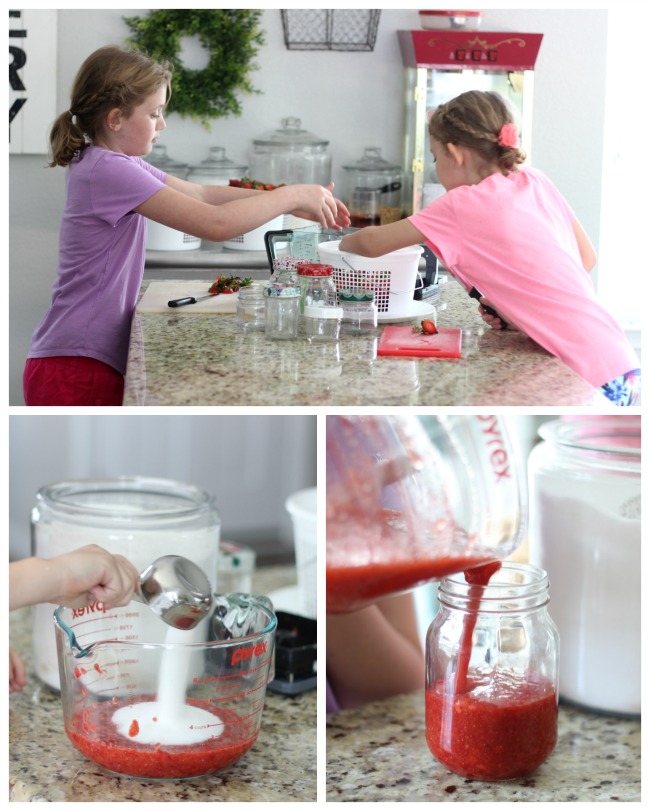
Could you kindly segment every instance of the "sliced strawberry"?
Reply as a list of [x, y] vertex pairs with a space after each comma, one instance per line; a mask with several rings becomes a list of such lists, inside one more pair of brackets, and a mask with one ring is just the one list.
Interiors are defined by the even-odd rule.
[[432, 335], [437, 334], [438, 331], [434, 322], [430, 320], [423, 320], [421, 323], [423, 333]]

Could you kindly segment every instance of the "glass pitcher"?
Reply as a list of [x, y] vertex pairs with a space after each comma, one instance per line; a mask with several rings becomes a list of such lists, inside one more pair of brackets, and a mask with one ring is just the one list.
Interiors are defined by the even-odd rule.
[[504, 559], [519, 545], [526, 527], [526, 480], [521, 457], [508, 430], [506, 418], [490, 415], [426, 416], [338, 416], [327, 417], [327, 544], [327, 611], [337, 613], [355, 610], [378, 599], [491, 561]]

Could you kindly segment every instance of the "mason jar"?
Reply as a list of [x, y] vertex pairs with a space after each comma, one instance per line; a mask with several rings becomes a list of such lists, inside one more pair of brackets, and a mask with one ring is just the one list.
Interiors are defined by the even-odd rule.
[[[181, 555], [191, 560], [203, 570], [216, 592], [220, 529], [220, 520], [212, 495], [191, 485], [169, 480], [143, 477], [117, 477], [119, 478], [70, 480], [42, 487], [37, 493], [31, 516], [32, 555], [48, 558], [72, 552], [89, 544], [97, 544], [112, 554], [124, 555], [140, 572], [162, 555]], [[52, 605], [40, 604], [33, 607], [32, 635], [35, 671], [41, 680], [55, 689], [59, 689], [59, 672], [55, 640]], [[138, 628], [144, 639], [157, 639], [162, 624], [157, 616], [139, 603], [110, 610], [110, 620], [115, 625], [133, 625], [133, 612], [138, 613]]]
[[641, 417], [633, 416], [573, 417], [545, 422], [539, 431], [542, 441], [533, 449], [528, 461], [530, 505], [529, 555], [531, 562], [544, 568], [553, 582], [554, 614], [563, 642], [560, 684], [562, 699], [591, 710], [634, 717], [641, 713]]
[[438, 594], [439, 611], [428, 631], [426, 643], [426, 689], [425, 708], [427, 744], [434, 757], [449, 770], [466, 778], [491, 781], [511, 780], [533, 773], [553, 752], [557, 739], [558, 673], [559, 634], [548, 612], [549, 582], [545, 571], [527, 564], [505, 562], [476, 569], [473, 576], [453, 575], [440, 582]]
[[244, 332], [257, 331], [263, 331], [265, 328], [265, 306], [264, 291], [261, 286], [253, 284], [239, 289], [236, 313], [236, 321], [239, 328]]
[[265, 330], [266, 338], [273, 340], [295, 340], [297, 336], [300, 311], [300, 287], [292, 284], [272, 284], [265, 288]]

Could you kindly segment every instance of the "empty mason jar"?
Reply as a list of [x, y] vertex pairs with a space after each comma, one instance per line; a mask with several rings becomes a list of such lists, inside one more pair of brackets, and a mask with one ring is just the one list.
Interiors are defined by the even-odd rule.
[[265, 306], [264, 289], [256, 285], [249, 286], [240, 288], [238, 295], [236, 319], [239, 328], [245, 332], [265, 329]]
[[292, 340], [297, 337], [300, 312], [300, 287], [291, 285], [276, 285], [270, 285], [265, 290], [265, 333], [267, 338], [273, 340]]

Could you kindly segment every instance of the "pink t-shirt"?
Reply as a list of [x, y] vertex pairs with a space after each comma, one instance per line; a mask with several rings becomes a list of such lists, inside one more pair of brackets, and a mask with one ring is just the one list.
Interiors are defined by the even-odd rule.
[[58, 271], [52, 292], [52, 304], [33, 335], [29, 357], [83, 356], [101, 360], [124, 375], [127, 361], [131, 322], [143, 276], [146, 246], [147, 219], [132, 210], [165, 186], [166, 174], [143, 160], [90, 145], [66, 169], [66, 201], [60, 230]]
[[638, 357], [619, 326], [597, 301], [590, 275], [583, 268], [573, 228], [574, 214], [558, 190], [543, 173], [528, 166], [505, 176], [497, 172], [477, 184], [452, 189], [409, 218], [447, 268], [468, 290], [475, 286], [506, 319], [596, 387], [640, 366]]

